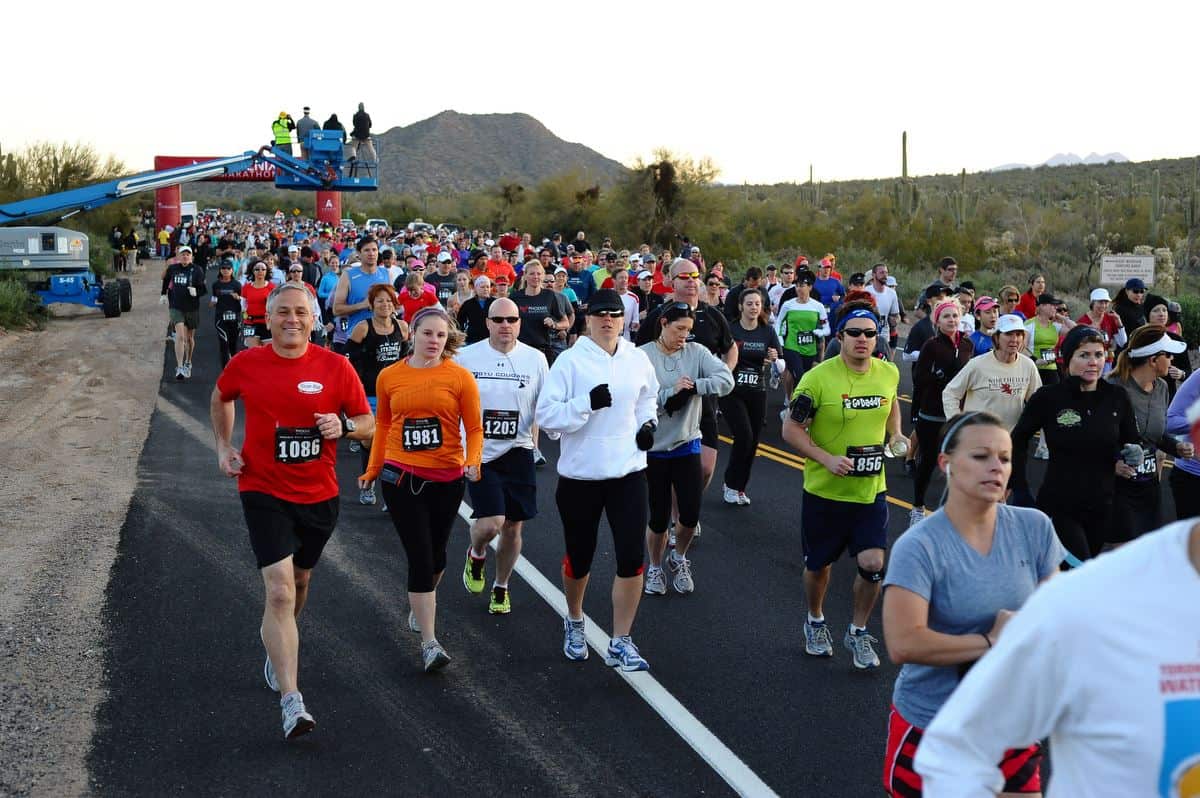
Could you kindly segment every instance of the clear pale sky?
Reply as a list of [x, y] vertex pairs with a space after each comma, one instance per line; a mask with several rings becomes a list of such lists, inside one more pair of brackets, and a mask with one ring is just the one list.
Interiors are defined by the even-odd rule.
[[269, 140], [269, 124], [279, 111], [311, 106], [319, 122], [335, 111], [347, 125], [358, 101], [365, 102], [377, 133], [452, 109], [465, 113], [526, 112], [565, 140], [579, 142], [626, 164], [663, 146], [682, 155], [713, 158], [725, 183], [804, 181], [811, 163], [819, 180], [898, 175], [901, 131], [909, 131], [909, 169], [913, 175], [982, 170], [1007, 162], [1040, 163], [1058, 152], [1120, 152], [1134, 160], [1191, 156], [1200, 151], [1193, 92], [1197, 70], [1190, 38], [1200, 26], [1200, 3], [1151, 0], [1135, 3], [1007, 2], [822, 3], [522, 2], [395, 4], [334, 4], [237, 2], [85, 4], [72, 0], [53, 7], [23, 1], [5, 9], [6, 43], [0, 147], [9, 150], [40, 140], [85, 142], [123, 159], [132, 172], [150, 168], [154, 154], [225, 155], [256, 148]]

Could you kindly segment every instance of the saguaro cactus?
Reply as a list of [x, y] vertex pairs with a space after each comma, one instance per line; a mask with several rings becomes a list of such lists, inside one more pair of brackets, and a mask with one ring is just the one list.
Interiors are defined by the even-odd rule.
[[1152, 172], [1151, 191], [1150, 222], [1150, 232], [1151, 244], [1157, 245], [1159, 238], [1159, 233], [1162, 211], [1162, 204], [1160, 180], [1160, 173], [1157, 168]]

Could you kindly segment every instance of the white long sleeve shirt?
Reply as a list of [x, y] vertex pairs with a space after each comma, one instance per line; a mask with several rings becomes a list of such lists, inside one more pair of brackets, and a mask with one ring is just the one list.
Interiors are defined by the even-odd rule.
[[915, 771], [923, 778], [925, 798], [992, 798], [1004, 783], [997, 765], [1005, 751], [1050, 736], [1054, 772], [1047, 797], [1106, 796], [1128, 798], [1200, 795], [1200, 575], [1189, 560], [1188, 545], [1194, 519], [1169, 525], [1043, 585], [1009, 623], [995, 647], [974, 666], [925, 731], [915, 758]]
[[[576, 344], [558, 356], [550, 371], [537, 403], [536, 420], [541, 429], [562, 434], [557, 468], [561, 476], [585, 481], [618, 478], [646, 468], [646, 453], [637, 449], [635, 435], [644, 422], [657, 419], [658, 382], [649, 359], [630, 341], [619, 337], [616, 352], [610, 356], [589, 337], [581, 337]], [[590, 391], [599, 384], [608, 384], [612, 397], [612, 406], [592, 411]]]

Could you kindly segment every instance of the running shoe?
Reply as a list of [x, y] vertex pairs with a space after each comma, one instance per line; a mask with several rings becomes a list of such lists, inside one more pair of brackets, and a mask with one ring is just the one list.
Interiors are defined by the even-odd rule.
[[668, 531], [668, 547], [672, 549], [676, 548], [676, 538], [673, 527]]
[[616, 667], [625, 672], [649, 671], [649, 664], [640, 654], [630, 636], [626, 635], [618, 638], [614, 638], [610, 641], [605, 658], [605, 664], [611, 667]]
[[388, 511], [388, 507], [385, 501], [384, 503], [382, 503], [381, 511], [386, 514]]
[[425, 672], [428, 673], [439, 670], [449, 663], [451, 659], [444, 649], [436, 639], [422, 643], [422, 658]]
[[359, 501], [362, 505], [372, 506], [376, 504], [377, 500], [373, 486], [372, 488], [360, 490]]
[[489, 605], [489, 613], [494, 614], [507, 614], [511, 612], [511, 603], [508, 589], [496, 586], [493, 586], [492, 595]]
[[744, 506], [750, 505], [751, 501], [750, 499], [744, 491], [738, 491], [738, 504]]
[[572, 621], [569, 617], [564, 619], [564, 638], [563, 651], [568, 660], [579, 661], [586, 660], [589, 654], [587, 646], [584, 620]]
[[724, 503], [734, 505], [740, 504], [739, 497], [739, 492], [723, 485], [722, 488], [722, 496]]
[[415, 613], [410, 609], [408, 616], [408, 626], [410, 631], [417, 634], [420, 634], [421, 630], [420, 624], [416, 618]]
[[878, 639], [864, 631], [847, 632], [844, 640], [844, 647], [853, 653], [853, 663], [855, 668], [863, 670], [878, 668], [880, 664], [880, 660], [873, 647], [872, 643], [877, 643]]
[[541, 453], [539, 448], [535, 448], [533, 451], [533, 462], [536, 467], [543, 467], [548, 463], [547, 458]]
[[676, 592], [686, 595], [694, 592], [694, 583], [690, 568], [690, 561], [685, 557], [680, 556], [673, 552], [667, 558], [668, 566], [672, 573], [672, 586]]
[[293, 692], [282, 698], [280, 702], [283, 728], [285, 739], [292, 739], [312, 731], [315, 727], [315, 722], [311, 714], [306, 711], [302, 696], [299, 692]]
[[663, 571], [661, 567], [651, 566], [647, 568], [643, 589], [645, 594], [650, 595], [665, 595], [667, 591]]
[[179, 366], [176, 370], [175, 375], [175, 379], [178, 381], [182, 381], [185, 379], [183, 366]]
[[1050, 459], [1050, 454], [1044, 436], [1039, 438], [1039, 442], [1035, 451], [1034, 455], [1035, 459], [1046, 460]]
[[360, 452], [362, 447], [360, 442], [356, 440], [350, 440], [348, 447], [350, 453], [356, 453]]
[[806, 621], [804, 625], [805, 647], [805, 652], [811, 656], [833, 657], [832, 637], [826, 623]]
[[694, 529], [693, 536], [693, 541], [700, 538], [702, 530], [702, 526], [698, 521]]
[[192, 375], [192, 365], [190, 361], [186, 361], [183, 366], [183, 369], [185, 377], [190, 379]]
[[[269, 654], [267, 653], [263, 669], [264, 680], [269, 688], [278, 693], [279, 688], [276, 676]], [[260, 626], [260, 640], [263, 642], [264, 650], [266, 649], [265, 638], [264, 640], [262, 628]]]
[[908, 527], [911, 528], [925, 519], [925, 512], [923, 508], [917, 508], [915, 507], [910, 510]]
[[471, 594], [478, 594], [482, 592], [485, 586], [484, 571], [486, 559], [478, 559], [473, 556], [469, 549], [464, 566], [462, 578], [464, 586]]

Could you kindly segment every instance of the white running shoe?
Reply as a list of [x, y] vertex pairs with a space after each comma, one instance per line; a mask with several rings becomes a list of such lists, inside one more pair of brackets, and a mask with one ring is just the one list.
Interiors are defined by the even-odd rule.
[[647, 595], [665, 595], [667, 592], [662, 568], [651, 566], [647, 568], [644, 584], [644, 593]]
[[451, 659], [439, 642], [435, 639], [422, 643], [422, 659], [425, 672], [428, 673], [439, 670], [449, 663]]
[[910, 511], [908, 527], [911, 528], [925, 519], [925, 512], [923, 508], [917, 508], [915, 507]]
[[750, 499], [744, 491], [738, 491], [738, 504], [744, 506], [750, 505], [751, 501]]
[[737, 505], [741, 503], [739, 499], [739, 492], [723, 485], [722, 488], [722, 496], [724, 503], [732, 505]]
[[1035, 459], [1046, 460], [1050, 459], [1050, 454], [1044, 436], [1039, 438], [1039, 442], [1034, 454]]
[[667, 558], [667, 564], [673, 575], [672, 586], [676, 592], [685, 595], [694, 592], [694, 583], [690, 567], [690, 561], [685, 557], [681, 557], [672, 552]]
[[285, 739], [292, 739], [312, 731], [315, 727], [315, 722], [311, 714], [306, 711], [302, 696], [299, 692], [293, 692], [282, 698], [280, 702], [283, 728]]

